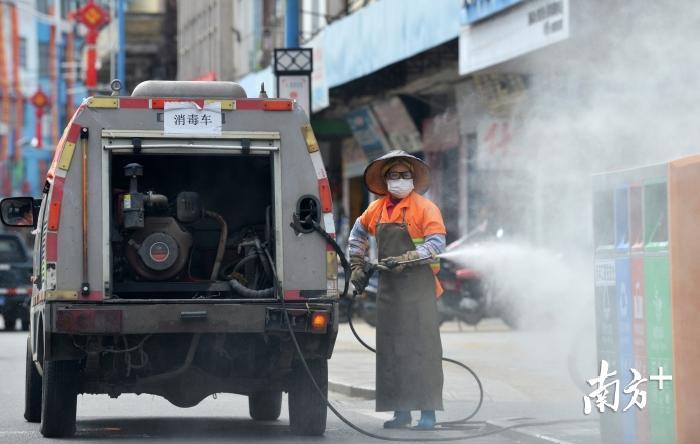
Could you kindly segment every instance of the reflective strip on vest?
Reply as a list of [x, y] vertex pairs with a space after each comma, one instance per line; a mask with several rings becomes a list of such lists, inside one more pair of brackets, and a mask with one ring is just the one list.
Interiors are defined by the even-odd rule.
[[[434, 273], [438, 273], [440, 270], [440, 262], [439, 258], [435, 258], [431, 263], [430, 261], [430, 266]], [[422, 238], [412, 238], [413, 243], [415, 247], [422, 246], [425, 242], [425, 238], [420, 237]]]

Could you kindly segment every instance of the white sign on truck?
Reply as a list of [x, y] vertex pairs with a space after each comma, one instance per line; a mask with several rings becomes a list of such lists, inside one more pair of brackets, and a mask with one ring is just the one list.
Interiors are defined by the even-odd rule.
[[203, 108], [194, 102], [168, 101], [164, 103], [164, 134], [197, 134], [220, 135], [222, 129], [221, 102], [214, 102], [204, 103]]

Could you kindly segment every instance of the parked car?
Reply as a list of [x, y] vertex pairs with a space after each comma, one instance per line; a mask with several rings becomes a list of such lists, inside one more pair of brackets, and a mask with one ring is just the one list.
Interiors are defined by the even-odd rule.
[[31, 298], [31, 281], [32, 263], [27, 247], [19, 235], [12, 233], [2, 233], [0, 237], [0, 312], [4, 319], [5, 330], [14, 330], [17, 318], [21, 320], [22, 330], [29, 330], [29, 305]]

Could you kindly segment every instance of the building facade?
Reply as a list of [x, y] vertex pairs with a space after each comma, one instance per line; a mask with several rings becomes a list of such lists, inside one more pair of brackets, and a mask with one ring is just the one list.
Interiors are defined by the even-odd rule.
[[[131, 0], [124, 3], [125, 61], [125, 78], [121, 79], [124, 89], [127, 93], [140, 83], [147, 80], [171, 80], [177, 77], [177, 0]], [[116, 0], [109, 0], [105, 6], [112, 15], [110, 23], [100, 32], [97, 44], [97, 55], [100, 65], [98, 76], [99, 89], [109, 93], [109, 82], [118, 76], [116, 69], [117, 60], [119, 23], [116, 13]]]
[[[75, 26], [69, 18], [69, 12], [77, 8], [79, 2], [71, 0], [19, 0], [0, 4], [0, 65], [3, 117], [0, 126], [1, 143], [0, 148], [0, 195], [27, 194], [38, 196], [43, 185], [42, 181], [53, 153], [53, 147], [72, 112], [86, 94], [81, 82], [78, 70], [82, 40], [76, 36]], [[38, 91], [46, 98], [33, 103], [32, 98]], [[40, 113], [34, 103], [43, 104]]]
[[[639, 156], [625, 141], [625, 155], [607, 156], [611, 146], [589, 137], [581, 123], [585, 120], [608, 129], [598, 113], [582, 112], [579, 104], [605, 101], [606, 111], [614, 112], [628, 97], [617, 92], [629, 76], [616, 60], [598, 50], [602, 45], [633, 67], [639, 65], [629, 54], [644, 55], [643, 46], [618, 45], [627, 30], [635, 36], [632, 42], [647, 41], [645, 12], [661, 8], [653, 1], [644, 1], [644, 7], [633, 7], [617, 0], [600, 6], [569, 0], [501, 0], [413, 2], [410, 9], [400, 0], [363, 1], [299, 0], [300, 45], [314, 49], [314, 71], [312, 75], [312, 124], [318, 136], [336, 201], [335, 209], [341, 228], [347, 228], [373, 197], [363, 191], [361, 172], [369, 160], [392, 148], [401, 147], [424, 158], [433, 168], [433, 185], [429, 196], [444, 208], [449, 240], [458, 238], [487, 222], [490, 232], [502, 228], [508, 236], [562, 250], [575, 243], [581, 248], [591, 244], [592, 229], [585, 221], [590, 210], [590, 173], [621, 166], [632, 156], [637, 163], [654, 161], [655, 155]], [[216, 33], [232, 51], [223, 51], [217, 60], [193, 63], [194, 36], [181, 37], [186, 26], [193, 29], [195, 21], [180, 17], [179, 79], [210, 78], [239, 81], [249, 94], [256, 97], [262, 82], [273, 96], [275, 80], [269, 65], [273, 48], [283, 46], [284, 1], [232, 0], [214, 27], [198, 27]], [[189, 14], [203, 21], [209, 9], [222, 7], [214, 0], [193, 5], [180, 0], [179, 7], [200, 9]], [[619, 68], [611, 78], [605, 78], [602, 62]], [[218, 38], [203, 34], [199, 41]], [[631, 17], [639, 24], [629, 30]], [[622, 129], [610, 138], [622, 138]]]

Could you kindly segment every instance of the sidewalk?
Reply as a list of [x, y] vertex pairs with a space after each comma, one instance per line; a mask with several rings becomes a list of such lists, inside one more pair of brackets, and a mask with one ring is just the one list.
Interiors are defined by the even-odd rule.
[[[530, 422], [577, 419], [586, 422], [515, 428], [504, 432], [508, 437], [524, 442], [571, 443], [600, 443], [597, 417], [583, 415], [581, 393], [574, 385], [566, 367], [566, 351], [560, 347], [556, 338], [550, 337], [551, 333], [511, 330], [497, 319], [483, 320], [476, 328], [463, 325], [461, 332], [456, 322], [446, 323], [441, 328], [443, 355], [465, 363], [481, 378], [484, 389], [483, 407], [473, 420], [487, 421], [491, 425], [503, 427]], [[375, 356], [355, 340], [347, 324], [341, 324], [335, 350], [329, 365], [329, 390], [365, 400], [368, 411], [374, 406], [375, 368]], [[472, 376], [457, 366], [445, 362], [443, 369], [445, 378], [444, 390], [445, 412], [438, 413], [438, 420], [449, 420], [465, 416], [474, 409], [478, 400], [477, 387]], [[356, 328], [367, 344], [374, 345], [374, 328], [357, 319]]]

